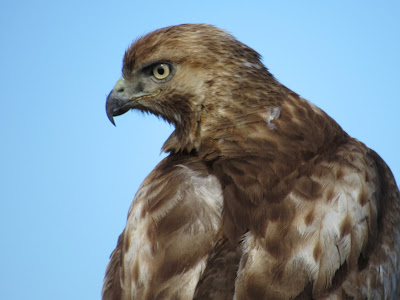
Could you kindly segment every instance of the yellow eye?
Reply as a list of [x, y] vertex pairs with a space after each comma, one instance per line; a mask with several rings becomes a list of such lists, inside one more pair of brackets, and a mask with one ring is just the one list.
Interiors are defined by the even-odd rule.
[[153, 76], [157, 79], [162, 80], [160, 79], [165, 79], [170, 73], [170, 67], [166, 64], [157, 64], [153, 69]]

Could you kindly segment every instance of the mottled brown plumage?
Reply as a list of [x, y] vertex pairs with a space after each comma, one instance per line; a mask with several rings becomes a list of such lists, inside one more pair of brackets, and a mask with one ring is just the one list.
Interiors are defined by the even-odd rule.
[[398, 299], [400, 294], [400, 195], [391, 171], [377, 154], [362, 143], [348, 136], [337, 123], [321, 110], [278, 82], [261, 63], [259, 54], [224, 31], [209, 25], [189, 24], [160, 29], [137, 40], [125, 54], [122, 77], [107, 98], [107, 113], [110, 119], [131, 109], [146, 111], [161, 117], [175, 126], [175, 130], [164, 144], [163, 151], [170, 153], [150, 174], [140, 187], [130, 208], [126, 227], [119, 239], [108, 266], [103, 291], [103, 299], [283, 299]]

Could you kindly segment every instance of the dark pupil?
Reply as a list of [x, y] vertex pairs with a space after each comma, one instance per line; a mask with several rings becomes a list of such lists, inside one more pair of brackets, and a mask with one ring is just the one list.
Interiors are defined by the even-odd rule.
[[160, 67], [157, 69], [157, 72], [161, 75], [163, 75], [165, 71], [164, 68]]

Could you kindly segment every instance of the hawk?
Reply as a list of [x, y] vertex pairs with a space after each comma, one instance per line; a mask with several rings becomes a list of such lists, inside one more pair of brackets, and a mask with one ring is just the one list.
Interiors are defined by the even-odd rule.
[[102, 294], [105, 299], [400, 299], [400, 195], [392, 173], [380, 156], [361, 142], [351, 137], [326, 113], [277, 81], [261, 61], [260, 55], [225, 31], [206, 24], [185, 24], [160, 29], [136, 40], [125, 53], [121, 78], [107, 97], [106, 114], [114, 124], [114, 117], [133, 109], [153, 114], [174, 125], [175, 129], [162, 148], [168, 155], [146, 178], [137, 192], [129, 211], [126, 226], [119, 238], [107, 268]]

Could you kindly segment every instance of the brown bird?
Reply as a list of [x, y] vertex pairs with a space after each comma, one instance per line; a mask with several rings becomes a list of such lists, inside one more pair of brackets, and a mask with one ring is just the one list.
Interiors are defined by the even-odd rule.
[[238, 41], [226, 31], [205, 24], [187, 24], [160, 29], [138, 39], [124, 55], [123, 75], [107, 98], [106, 110], [109, 119], [133, 109], [151, 113], [161, 117], [176, 127], [162, 149], [169, 154], [146, 178], [137, 192], [129, 211], [126, 227], [120, 236], [107, 269], [102, 293], [104, 299], [394, 299], [400, 299], [400, 195], [391, 171], [378, 154], [347, 134], [336, 122], [320, 109], [279, 83], [262, 63], [257, 52]]

